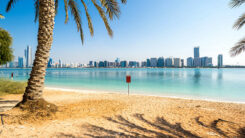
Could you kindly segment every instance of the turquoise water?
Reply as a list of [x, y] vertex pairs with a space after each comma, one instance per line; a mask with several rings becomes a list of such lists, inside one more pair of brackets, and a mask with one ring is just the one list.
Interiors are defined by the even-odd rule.
[[[189, 98], [193, 98], [224, 101], [245, 102], [245, 69], [47, 69], [45, 86], [58, 88], [96, 90], [112, 92], [127, 93], [128, 86], [125, 81], [125, 75], [132, 75], [132, 82], [130, 85], [130, 93], [136, 94], [140, 94], [164, 96], [171, 96]], [[30, 71], [30, 69], [0, 69], [0, 78], [10, 78], [12, 72], [14, 72], [14, 80], [22, 81], [28, 79]]]

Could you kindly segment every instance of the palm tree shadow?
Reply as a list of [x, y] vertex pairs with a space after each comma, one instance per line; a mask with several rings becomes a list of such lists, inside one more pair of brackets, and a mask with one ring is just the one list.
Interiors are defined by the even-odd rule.
[[[85, 126], [90, 134], [85, 134], [86, 136], [93, 137], [119, 137], [117, 136], [124, 137], [164, 137], [168, 138], [177, 137], [187, 137], [198, 138], [200, 137], [183, 128], [180, 123], [172, 124], [170, 123], [162, 117], [157, 117], [155, 121], [150, 121], [144, 118], [143, 114], [136, 114], [132, 116], [142, 123], [143, 123], [147, 125], [147, 127], [143, 127], [143, 126], [132, 122], [119, 115], [114, 119], [109, 117], [110, 118], [104, 118], [107, 120], [115, 124], [117, 124], [119, 130], [121, 131], [110, 130], [102, 127], [89, 124]], [[148, 129], [150, 128], [155, 128], [153, 129]]]
[[[197, 123], [198, 124], [204, 127], [212, 129], [212, 130], [223, 137], [229, 138], [231, 136], [228, 136], [227, 132], [226, 132], [222, 130], [217, 126], [219, 122], [220, 123], [223, 122], [235, 125], [235, 123], [221, 119], [214, 120], [210, 123], [212, 124], [207, 125], [205, 124], [201, 121], [200, 122], [200, 118], [203, 116], [199, 116], [195, 118], [195, 120]], [[245, 136], [245, 128], [242, 128], [237, 131], [237, 132], [239, 136], [236, 137], [239, 137], [244, 138]], [[233, 127], [229, 128], [235, 130], [235, 128], [231, 128]]]

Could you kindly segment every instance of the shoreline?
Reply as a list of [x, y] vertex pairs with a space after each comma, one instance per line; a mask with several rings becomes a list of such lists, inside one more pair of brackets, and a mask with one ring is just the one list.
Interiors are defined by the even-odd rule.
[[[225, 103], [240, 104], [244, 105], [245, 103], [245, 102], [241, 102], [225, 100], [212, 99], [206, 98], [189, 97], [189, 98], [182, 96], [175, 96], [159, 95], [151, 95], [144, 93], [140, 94], [131, 94], [129, 95], [138, 96], [144, 96], [155, 97], [166, 98], [175, 99], [188, 100], [201, 101], [210, 102]], [[45, 87], [44, 90], [50, 90], [66, 92], [72, 92], [84, 94], [116, 94], [127, 95], [127, 93], [118, 92], [114, 92], [110, 91], [111, 92], [100, 90], [96, 90], [80, 89], [65, 88], [55, 87]]]

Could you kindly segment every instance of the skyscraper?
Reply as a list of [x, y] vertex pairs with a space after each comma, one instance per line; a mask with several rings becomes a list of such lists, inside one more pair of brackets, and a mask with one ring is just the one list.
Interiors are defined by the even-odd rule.
[[200, 57], [199, 48], [200, 47], [194, 47], [194, 58], [199, 58]]
[[151, 64], [150, 59], [147, 59], [146, 63], [147, 61], [147, 67], [151, 67]]
[[224, 55], [220, 54], [218, 56], [218, 67], [223, 67], [223, 56]]
[[164, 67], [164, 59], [165, 58], [161, 57], [159, 59], [158, 57], [157, 66], [158, 67]]
[[194, 58], [191, 57], [187, 58], [187, 67], [193, 67], [193, 59]]
[[24, 54], [26, 61], [25, 60], [26, 64], [26, 67], [31, 67], [32, 65], [32, 53], [31, 48], [28, 44], [27, 49], [24, 50]]
[[24, 60], [24, 57], [18, 57], [18, 66], [19, 68], [23, 68], [26, 67]]
[[51, 68], [53, 64], [53, 61], [51, 57], [48, 62], [48, 66], [46, 67]]
[[173, 58], [166, 58], [165, 61], [165, 66], [168, 67], [173, 67], [173, 62], [174, 64]]
[[150, 61], [150, 66], [153, 67], [157, 67], [157, 60], [158, 62], [157, 58], [151, 58]]
[[174, 58], [174, 67], [181, 67], [181, 59], [179, 58]]

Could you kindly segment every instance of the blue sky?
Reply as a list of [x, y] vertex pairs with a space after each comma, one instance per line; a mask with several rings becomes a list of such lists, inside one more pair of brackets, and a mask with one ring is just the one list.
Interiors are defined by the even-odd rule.
[[[114, 31], [114, 37], [110, 38], [107, 33], [103, 23], [93, 5], [87, 0], [88, 7], [91, 14], [95, 32], [94, 38], [90, 36], [83, 8], [81, 8], [83, 22], [83, 26], [85, 34], [85, 44], [82, 46], [80, 37], [75, 24], [71, 16], [68, 24], [64, 24], [65, 15], [63, 2], [60, 0], [59, 11], [55, 19], [54, 40], [51, 52], [51, 57], [55, 60], [61, 59], [63, 62], [88, 63], [89, 60], [106, 60], [113, 61], [118, 57], [122, 60], [132, 60], [141, 61], [151, 57], [178, 57], [185, 58], [193, 56], [193, 46], [200, 46], [200, 56], [206, 56], [213, 57], [213, 63], [216, 65], [218, 54], [224, 54], [224, 64], [240, 64], [245, 65], [245, 53], [232, 59], [229, 55], [229, 49], [239, 40], [245, 36], [245, 28], [237, 31], [232, 28], [234, 22], [245, 10], [245, 5], [239, 8], [231, 9], [228, 4], [231, 0], [139, 0], [128, 0], [127, 5], [121, 5], [121, 15], [119, 20], [114, 20], [110, 22], [111, 26]], [[24, 56], [24, 49], [28, 45], [32, 45], [34, 57], [34, 51], [37, 45], [37, 36], [38, 24], [34, 22], [34, 2], [31, 0], [18, 1], [10, 12], [5, 14], [6, 0], [0, 0], [0, 12], [5, 15], [5, 19], [0, 21], [0, 26], [10, 32], [14, 39], [13, 47], [15, 57]]]

